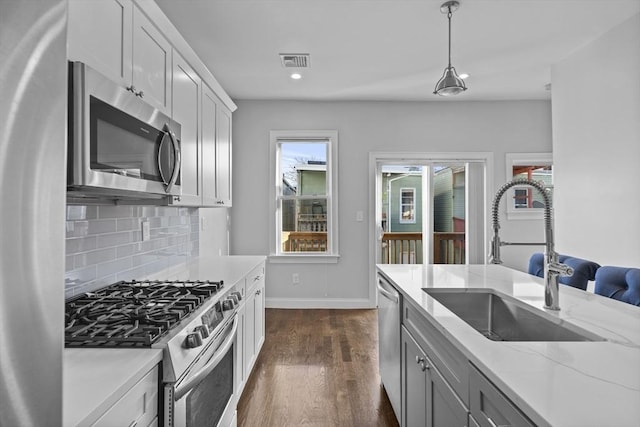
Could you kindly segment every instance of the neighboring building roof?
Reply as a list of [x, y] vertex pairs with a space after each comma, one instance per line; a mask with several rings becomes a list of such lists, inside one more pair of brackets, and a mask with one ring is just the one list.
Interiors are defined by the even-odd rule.
[[[303, 170], [316, 171], [326, 171], [326, 162], [318, 162], [316, 163], [299, 163], [294, 166], [296, 170], [303, 171]], [[308, 161], [311, 162], [313, 161]]]

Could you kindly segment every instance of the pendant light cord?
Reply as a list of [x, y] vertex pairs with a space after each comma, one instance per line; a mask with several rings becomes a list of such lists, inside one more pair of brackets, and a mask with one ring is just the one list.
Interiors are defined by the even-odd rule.
[[448, 21], [449, 32], [448, 51], [448, 68], [451, 68], [451, 19], [452, 15], [451, 6], [448, 6], [448, 15], [447, 13]]

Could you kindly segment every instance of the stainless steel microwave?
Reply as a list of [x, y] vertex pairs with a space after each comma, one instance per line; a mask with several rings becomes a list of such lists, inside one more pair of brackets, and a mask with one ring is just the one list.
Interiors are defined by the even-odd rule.
[[144, 101], [140, 93], [136, 93], [110, 80], [85, 64], [78, 62], [69, 62], [69, 127], [67, 188], [70, 195], [109, 197], [128, 199], [162, 198], [181, 194], [180, 179], [181, 156], [180, 151], [180, 124]]

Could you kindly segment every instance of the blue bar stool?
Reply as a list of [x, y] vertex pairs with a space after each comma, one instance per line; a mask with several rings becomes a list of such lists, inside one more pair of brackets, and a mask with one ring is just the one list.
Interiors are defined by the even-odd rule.
[[640, 306], [640, 268], [631, 268], [611, 266], [603, 266], [596, 272], [595, 293], [604, 296], [638, 306]]

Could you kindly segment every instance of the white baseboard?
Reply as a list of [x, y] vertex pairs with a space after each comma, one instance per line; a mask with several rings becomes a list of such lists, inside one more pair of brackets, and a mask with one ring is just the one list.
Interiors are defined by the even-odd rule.
[[376, 308], [376, 302], [368, 299], [343, 299], [327, 298], [319, 299], [297, 298], [266, 298], [265, 304], [267, 308], [323, 309], [351, 309], [372, 308]]

